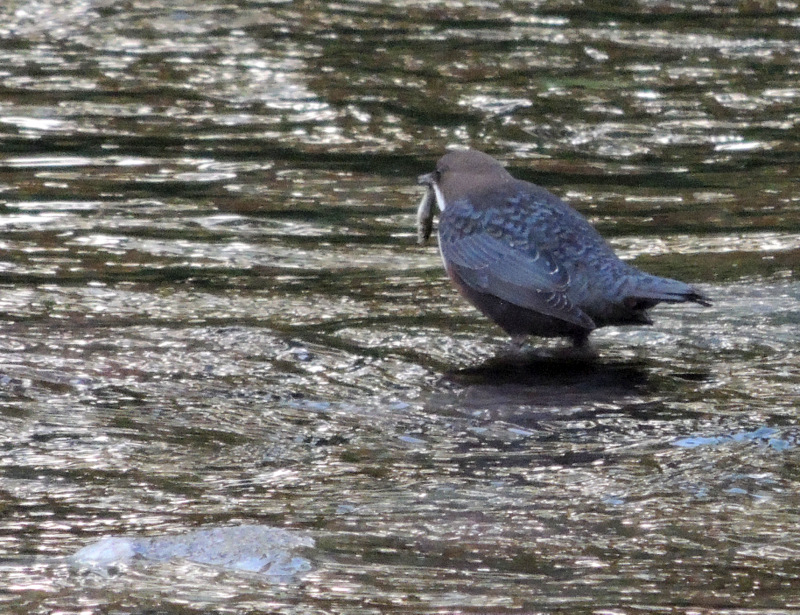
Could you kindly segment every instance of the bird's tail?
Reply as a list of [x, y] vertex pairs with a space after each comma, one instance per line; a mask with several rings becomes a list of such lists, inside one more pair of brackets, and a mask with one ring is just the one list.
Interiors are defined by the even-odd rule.
[[627, 282], [624, 289], [625, 303], [636, 309], [647, 309], [661, 302], [675, 303], [692, 302], [705, 306], [711, 306], [711, 301], [708, 297], [693, 286], [677, 280], [637, 272], [637, 275], [631, 276]]

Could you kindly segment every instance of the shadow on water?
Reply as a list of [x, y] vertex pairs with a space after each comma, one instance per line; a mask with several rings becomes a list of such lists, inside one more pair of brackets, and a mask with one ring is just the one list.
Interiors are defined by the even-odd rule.
[[587, 394], [593, 390], [624, 383], [642, 384], [646, 379], [646, 362], [640, 359], [629, 361], [607, 361], [594, 354], [574, 352], [569, 349], [565, 352], [548, 353], [544, 351], [534, 350], [515, 355], [503, 354], [493, 357], [480, 364], [451, 371], [445, 374], [446, 379], [463, 384], [516, 385], [524, 385], [533, 386], [540, 385], [587, 386]]
[[487, 387], [505, 391], [516, 388], [527, 389], [539, 397], [542, 391], [552, 390], [552, 401], [568, 404], [573, 396], [578, 395], [596, 400], [605, 397], [611, 390], [623, 393], [641, 392], [648, 380], [647, 361], [638, 358], [630, 360], [607, 360], [593, 353], [564, 349], [563, 351], [529, 350], [513, 354], [500, 354], [478, 364], [449, 371], [442, 376], [444, 381], [468, 387]]
[[557, 354], [551, 355], [537, 351], [515, 356], [500, 355], [479, 364], [446, 372], [439, 380], [434, 391], [425, 402], [426, 413], [469, 417], [493, 423], [499, 421], [527, 429], [539, 429], [541, 421], [575, 421], [582, 415], [595, 418], [608, 411], [627, 413], [657, 412], [658, 404], [648, 403], [642, 405], [642, 400], [653, 398], [657, 385], [651, 376], [652, 366], [644, 359], [616, 360], [584, 355]]

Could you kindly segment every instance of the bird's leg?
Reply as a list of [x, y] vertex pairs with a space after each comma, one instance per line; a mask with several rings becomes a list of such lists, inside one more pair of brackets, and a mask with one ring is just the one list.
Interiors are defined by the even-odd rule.
[[575, 349], [583, 350], [591, 348], [591, 345], [589, 343], [589, 332], [581, 332], [571, 336], [571, 340]]
[[527, 335], [512, 335], [511, 340], [497, 355], [498, 358], [509, 360], [519, 360], [525, 356], [525, 344], [527, 339]]
[[511, 338], [510, 348], [517, 352], [521, 352], [524, 346], [527, 339], [527, 335], [512, 335]]
[[598, 357], [598, 353], [594, 346], [589, 341], [589, 332], [573, 335], [571, 338], [573, 344], [572, 348], [565, 349], [570, 356], [576, 359], [594, 359]]

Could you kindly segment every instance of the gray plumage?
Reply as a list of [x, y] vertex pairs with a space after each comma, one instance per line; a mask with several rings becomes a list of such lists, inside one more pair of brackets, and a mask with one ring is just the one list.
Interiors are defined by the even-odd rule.
[[647, 310], [660, 302], [693, 302], [709, 306], [709, 300], [694, 287], [676, 280], [650, 275], [620, 260], [606, 242], [581, 214], [541, 187], [513, 178], [494, 158], [474, 150], [452, 151], [440, 159], [434, 172], [420, 177], [419, 182], [429, 187], [418, 211], [419, 241], [423, 241], [431, 232], [434, 199], [440, 212], [438, 230], [439, 244], [446, 271], [460, 292], [483, 313], [514, 337], [529, 335], [570, 337], [576, 345], [582, 345], [595, 328], [610, 325], [651, 324]]

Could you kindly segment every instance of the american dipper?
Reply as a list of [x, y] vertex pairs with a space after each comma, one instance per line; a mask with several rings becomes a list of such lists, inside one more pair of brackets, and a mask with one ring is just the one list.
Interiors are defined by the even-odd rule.
[[439, 160], [434, 172], [420, 176], [419, 183], [428, 187], [418, 211], [419, 243], [424, 243], [431, 233], [435, 202], [440, 213], [438, 228], [439, 247], [446, 272], [460, 293], [479, 310], [497, 324], [519, 344], [527, 335], [570, 338], [576, 347], [584, 346], [592, 330], [602, 326], [653, 324], [646, 311], [660, 302], [710, 304], [710, 300], [694, 287], [679, 281], [648, 274], [620, 260], [607, 243], [582, 215], [545, 189], [511, 176], [496, 159], [476, 150], [456, 150], [448, 153]]

